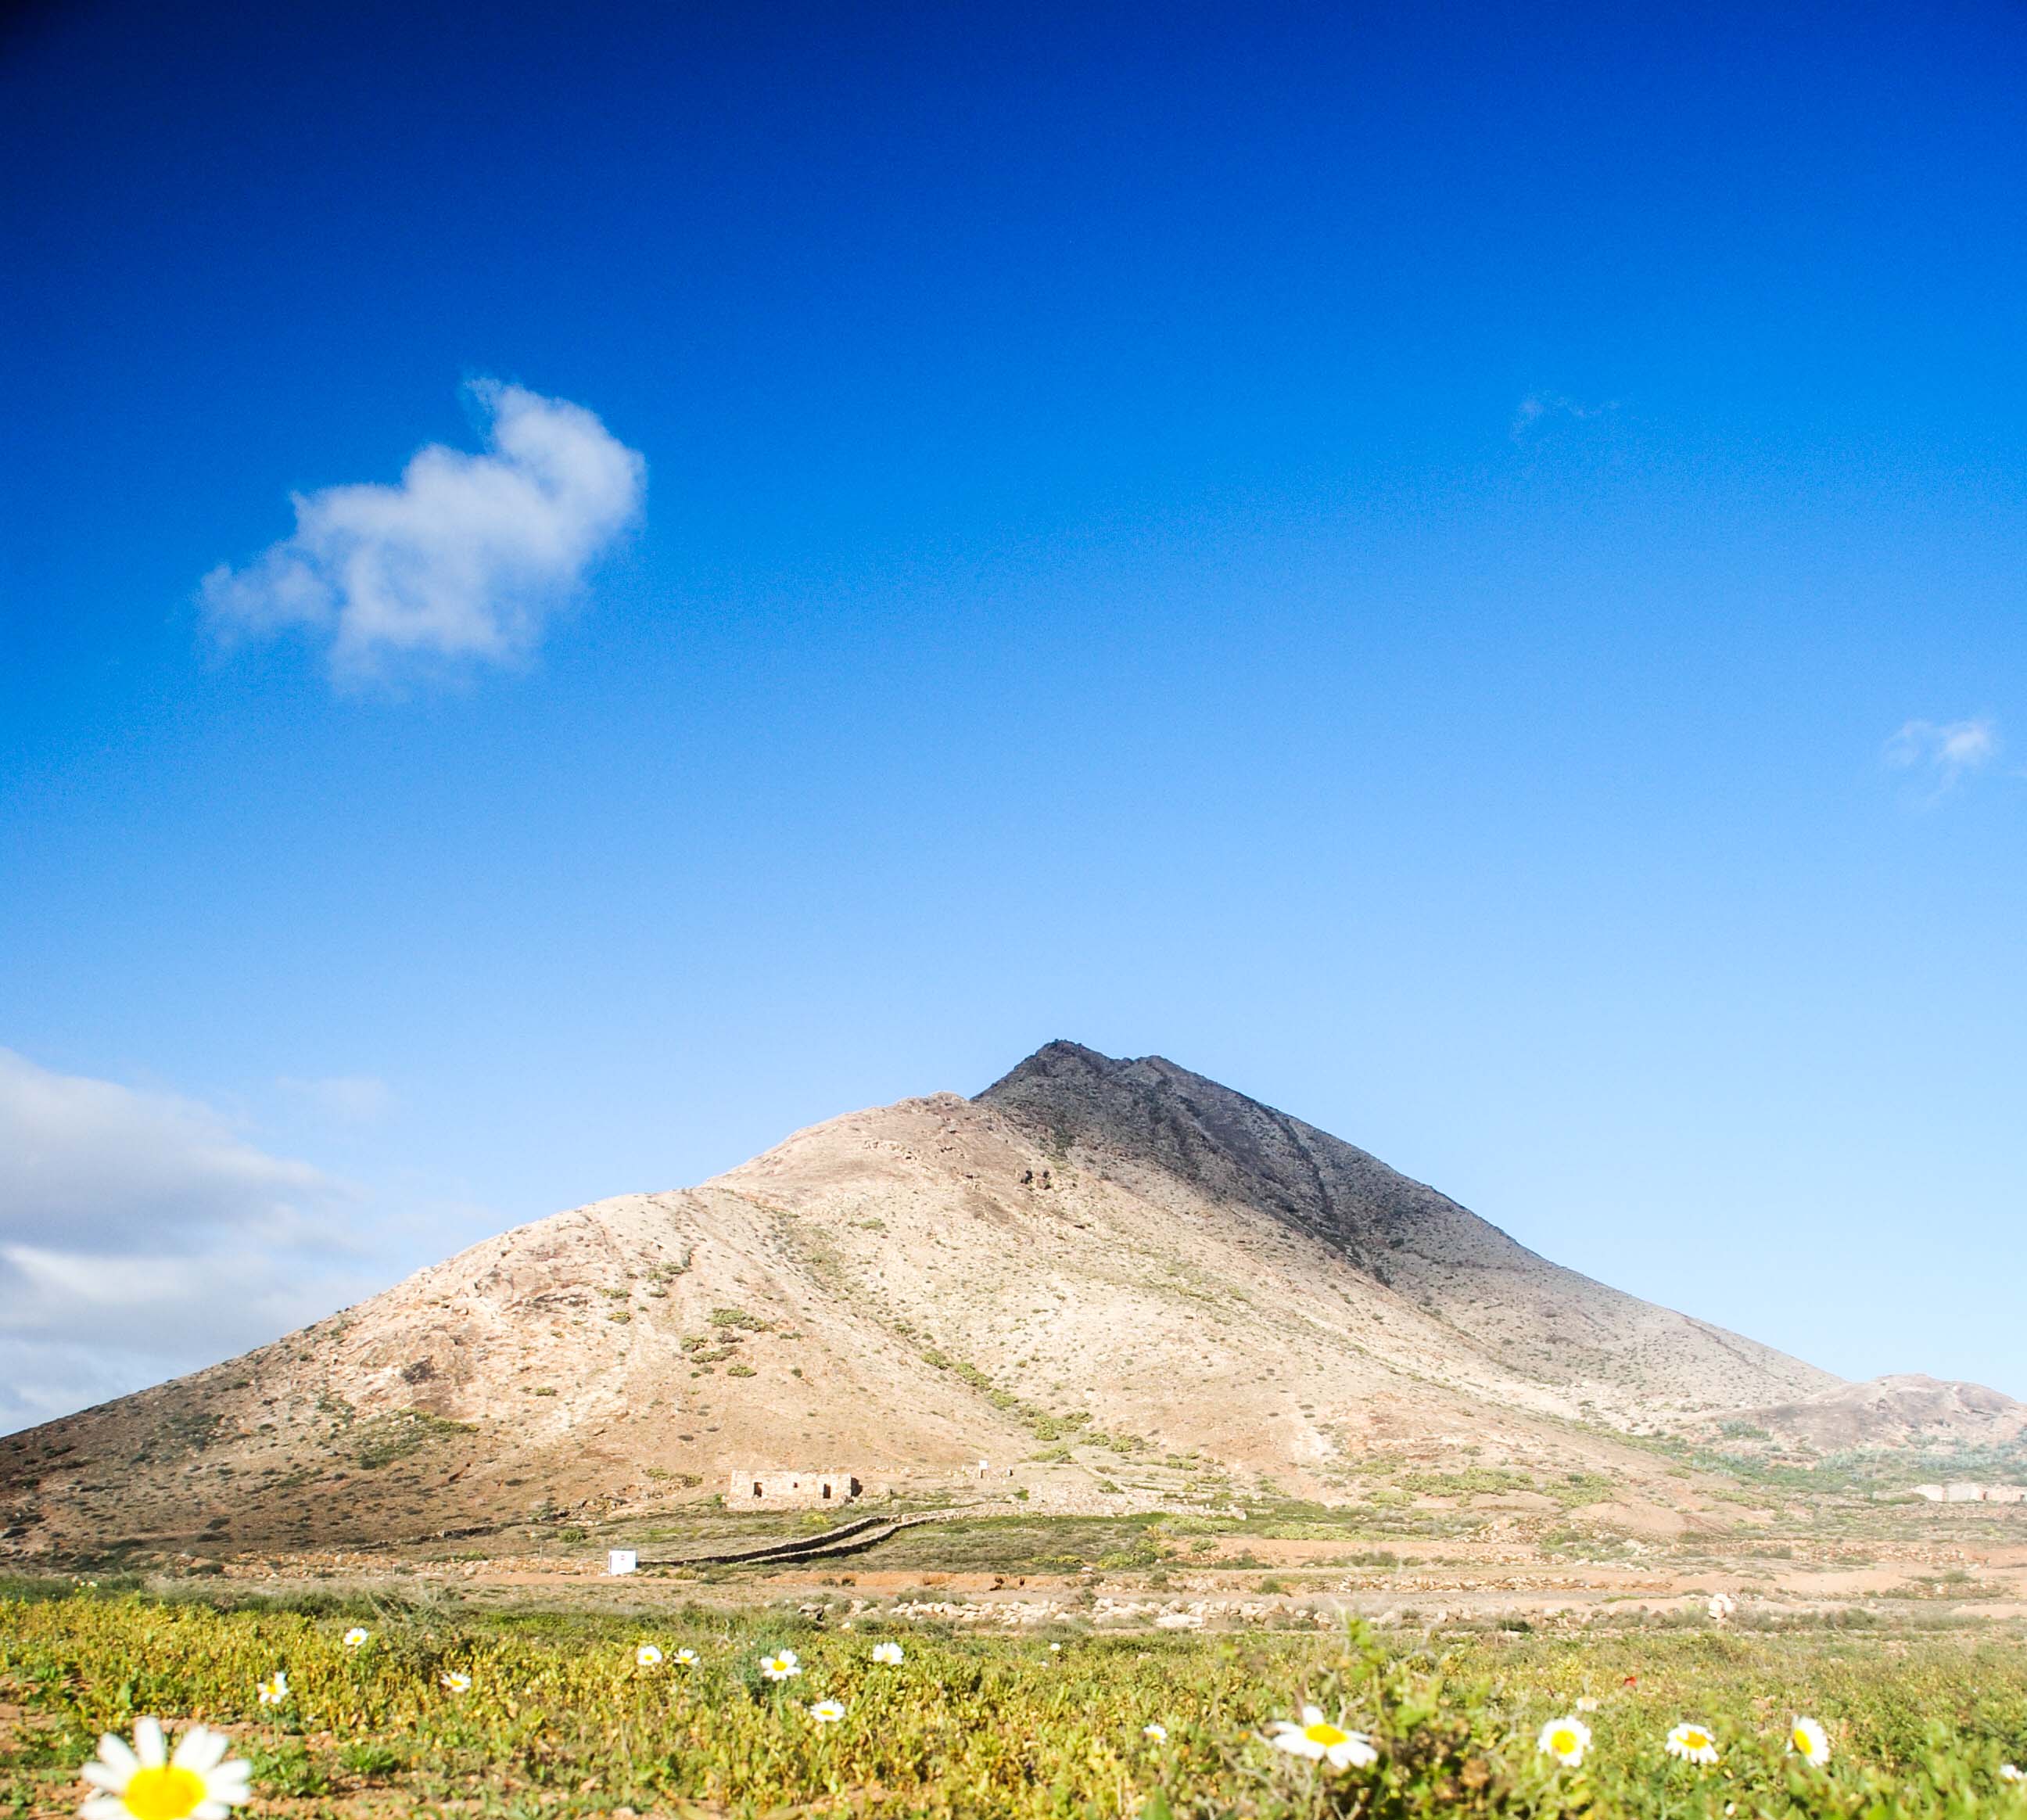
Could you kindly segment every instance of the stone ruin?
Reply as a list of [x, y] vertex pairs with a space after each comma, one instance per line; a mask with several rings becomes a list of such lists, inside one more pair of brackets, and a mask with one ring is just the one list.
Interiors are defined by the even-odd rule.
[[2010, 1504], [2027, 1503], [2027, 1488], [2010, 1485], [1987, 1485], [1959, 1481], [1945, 1485], [1926, 1484], [1914, 1487], [1914, 1495], [1929, 1502], [1953, 1504], [1984, 1503]]
[[864, 1489], [857, 1477], [844, 1471], [764, 1469], [732, 1474], [723, 1498], [726, 1508], [818, 1508], [853, 1501]]

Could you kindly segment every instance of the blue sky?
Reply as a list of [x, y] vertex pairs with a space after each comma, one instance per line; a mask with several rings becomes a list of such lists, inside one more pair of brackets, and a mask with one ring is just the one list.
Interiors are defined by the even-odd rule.
[[2025, 556], [2027, 11], [2002, 4], [1691, 9], [1292, 6], [161, 8], [84, 4], [33, 14], [0, 48], [5, 230], [28, 260], [4, 305], [15, 433], [0, 449], [0, 1423], [25, 1423], [249, 1345], [496, 1229], [607, 1194], [692, 1182], [835, 1112], [943, 1087], [973, 1092], [1050, 1037], [1172, 1058], [1365, 1146], [1562, 1261], [1855, 1375], [1920, 1369], [2027, 1393], [2021, 1286]]

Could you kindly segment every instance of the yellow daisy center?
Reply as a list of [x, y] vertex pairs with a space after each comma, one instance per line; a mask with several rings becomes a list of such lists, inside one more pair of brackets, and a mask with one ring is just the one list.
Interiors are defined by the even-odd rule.
[[1709, 1740], [1707, 1735], [1694, 1729], [1688, 1729], [1682, 1733], [1682, 1741], [1687, 1748], [1694, 1750], [1700, 1750], [1708, 1746]]
[[208, 1798], [205, 1778], [190, 1770], [173, 1765], [140, 1767], [133, 1773], [122, 1797], [127, 1811], [138, 1820], [185, 1820]]
[[1327, 1722], [1321, 1722], [1305, 1726], [1302, 1735], [1309, 1741], [1327, 1748], [1333, 1748], [1348, 1741], [1349, 1733]]
[[1577, 1748], [1576, 1736], [1573, 1731], [1567, 1728], [1561, 1728], [1552, 1733], [1550, 1741], [1551, 1750], [1557, 1755], [1569, 1755]]

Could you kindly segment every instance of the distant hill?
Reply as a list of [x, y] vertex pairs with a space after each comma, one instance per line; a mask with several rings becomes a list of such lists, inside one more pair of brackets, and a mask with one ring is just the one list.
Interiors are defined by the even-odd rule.
[[[126, 1543], [152, 1549], [396, 1539], [582, 1510], [641, 1509], [707, 1497], [767, 1467], [843, 1468], [877, 1488], [1028, 1494], [1031, 1508], [1099, 1508], [1122, 1497], [1228, 1497], [1262, 1486], [1329, 1499], [1414, 1462], [1601, 1475], [1664, 1502], [1686, 1495], [1643, 1434], [1700, 1432], [1733, 1415], [1823, 1410], [1827, 1435], [1900, 1438], [1904, 1398], [1874, 1408], [1858, 1388], [1756, 1342], [1624, 1294], [1538, 1257], [1461, 1206], [1347, 1144], [1157, 1057], [1123, 1061], [1054, 1042], [972, 1100], [944, 1093], [828, 1120], [698, 1188], [614, 1198], [487, 1240], [340, 1315], [220, 1366], [0, 1442], [0, 1515], [17, 1555]], [[1988, 1427], [2027, 1412], [1992, 1393], [1942, 1386]]]
[[2008, 1449], [2027, 1444], [2027, 1406], [1989, 1387], [1913, 1375], [1896, 1375], [1859, 1383], [1838, 1383], [1809, 1397], [1745, 1412], [1739, 1423], [1765, 1429], [1775, 1440], [1824, 1451], [1884, 1446], [1944, 1452], [1968, 1449]]

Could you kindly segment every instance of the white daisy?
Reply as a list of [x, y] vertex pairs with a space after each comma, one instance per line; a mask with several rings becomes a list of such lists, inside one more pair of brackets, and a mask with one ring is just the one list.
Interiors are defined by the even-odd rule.
[[445, 1670], [441, 1676], [441, 1684], [448, 1691], [461, 1694], [470, 1691], [473, 1685], [473, 1677], [468, 1673], [454, 1670]]
[[1538, 1740], [1538, 1750], [1542, 1754], [1551, 1755], [1564, 1765], [1573, 1768], [1579, 1767], [1591, 1741], [1591, 1730], [1582, 1721], [1572, 1716], [1553, 1719], [1541, 1730]]
[[875, 1663], [889, 1666], [899, 1665], [905, 1657], [902, 1645], [895, 1641], [884, 1641], [874, 1644], [870, 1656]]
[[1332, 1770], [1368, 1766], [1377, 1760], [1377, 1753], [1367, 1734], [1346, 1730], [1325, 1719], [1321, 1710], [1312, 1705], [1302, 1707], [1300, 1722], [1279, 1719], [1271, 1727], [1268, 1741], [1277, 1748], [1309, 1759], [1325, 1761]]
[[797, 1653], [790, 1649], [783, 1649], [777, 1655], [763, 1657], [760, 1665], [762, 1675], [770, 1681], [783, 1682], [800, 1674], [801, 1670]]
[[1668, 1753], [1684, 1760], [1706, 1766], [1715, 1766], [1719, 1761], [1719, 1753], [1713, 1737], [1706, 1728], [1690, 1722], [1678, 1724], [1668, 1733], [1664, 1745]]
[[846, 1709], [842, 1703], [835, 1699], [825, 1699], [813, 1704], [808, 1709], [811, 1719], [820, 1724], [837, 1722], [845, 1716]]
[[1143, 1737], [1157, 1743], [1166, 1742], [1169, 1736], [1167, 1728], [1157, 1721], [1143, 1726]]
[[2027, 1781], [2027, 1772], [2010, 1763], [2002, 1764], [1999, 1773], [2002, 1780], [2015, 1783]]
[[226, 1758], [229, 1742], [225, 1735], [200, 1725], [186, 1733], [170, 1757], [159, 1721], [146, 1716], [136, 1723], [133, 1746], [109, 1733], [101, 1738], [97, 1758], [82, 1766], [80, 1775], [100, 1792], [83, 1803], [83, 1820], [225, 1820], [230, 1809], [249, 1800], [251, 1766], [242, 1759]]
[[650, 1643], [643, 1643], [636, 1648], [635, 1660], [638, 1667], [651, 1669], [659, 1666], [663, 1659], [663, 1655], [659, 1648]]
[[345, 1647], [354, 1649], [362, 1647], [370, 1640], [371, 1634], [366, 1628], [355, 1626], [347, 1630], [342, 1640]]
[[699, 1659], [697, 1651], [689, 1648], [681, 1648], [676, 1652], [674, 1659], [678, 1665], [685, 1667], [696, 1667]]
[[1792, 1719], [1789, 1741], [1789, 1750], [1813, 1766], [1819, 1766], [1828, 1760], [1832, 1748], [1825, 1728], [1815, 1718], [1796, 1715]]
[[289, 1696], [290, 1690], [286, 1670], [277, 1670], [269, 1678], [258, 1684], [257, 1692], [259, 1702], [262, 1706], [278, 1706], [286, 1702]]

